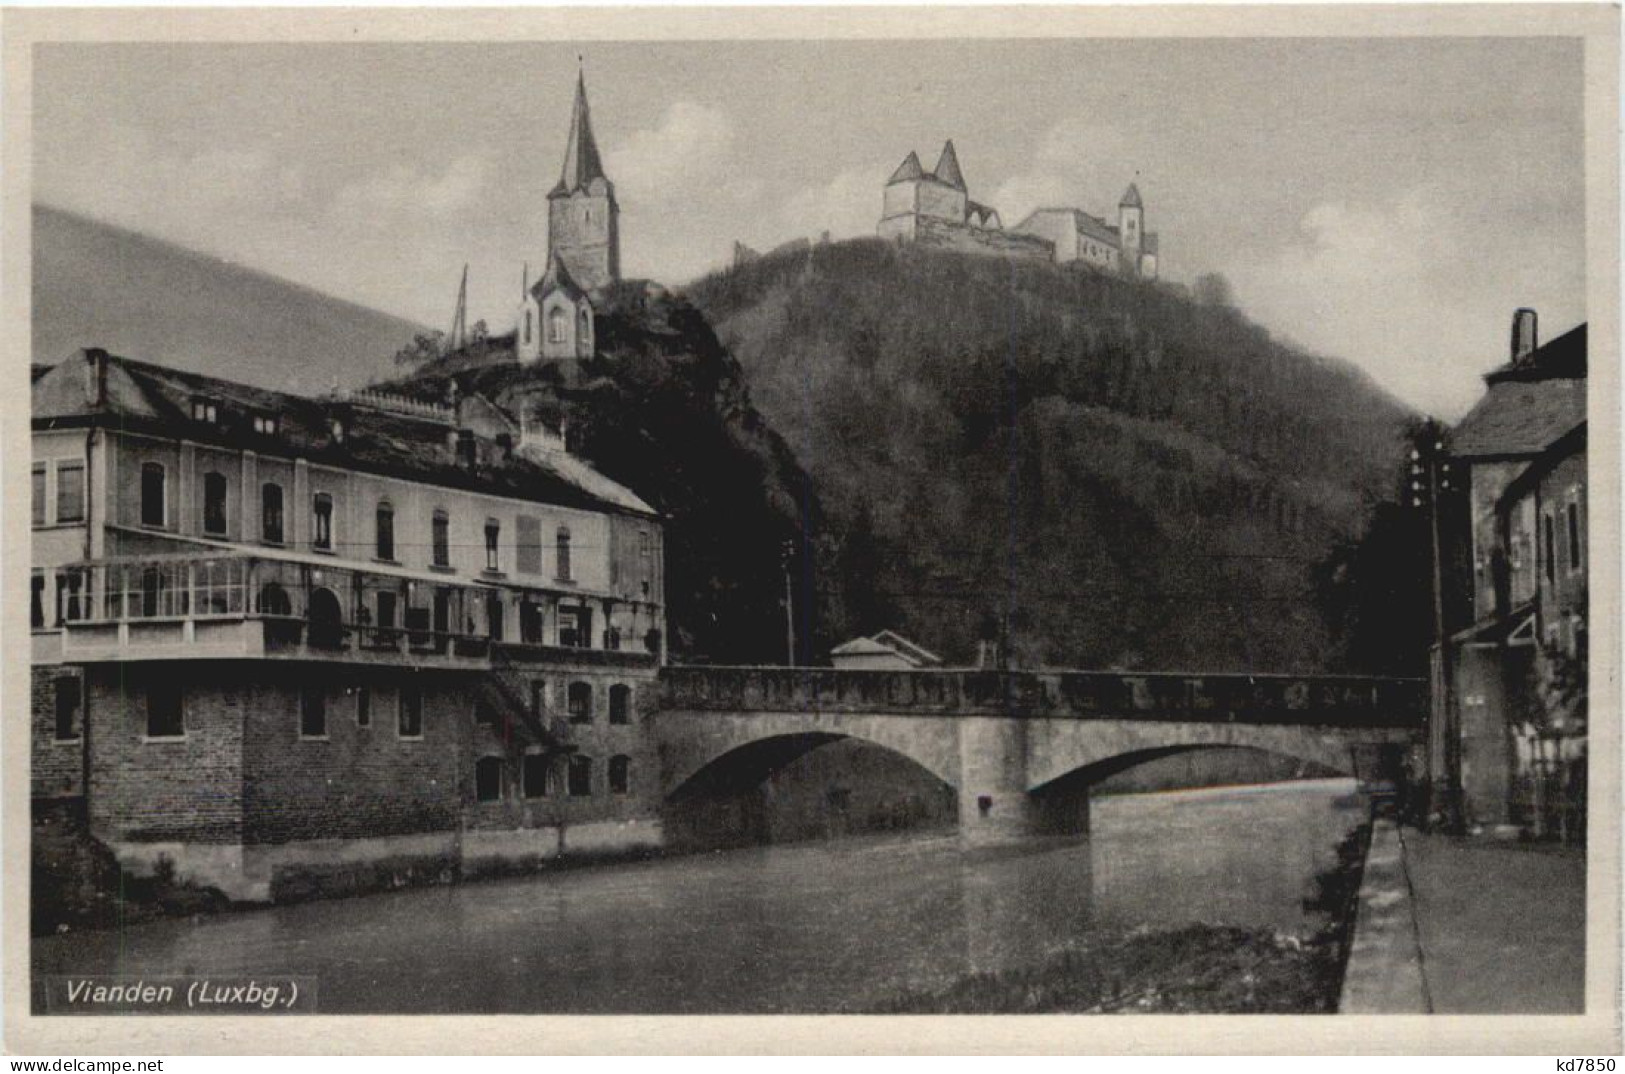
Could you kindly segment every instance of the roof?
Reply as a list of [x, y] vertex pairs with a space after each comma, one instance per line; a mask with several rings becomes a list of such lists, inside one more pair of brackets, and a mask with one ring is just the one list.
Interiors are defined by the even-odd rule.
[[1486, 374], [1486, 381], [1492, 384], [1509, 380], [1534, 380], [1554, 378], [1583, 378], [1587, 375], [1588, 357], [1588, 325], [1581, 324], [1533, 351], [1524, 358], [1504, 365]]
[[563, 196], [580, 190], [596, 179], [608, 180], [604, 174], [601, 159], [592, 131], [584, 81], [584, 72], [578, 72], [578, 79], [566, 152], [560, 180], [549, 196]]
[[550, 256], [547, 270], [532, 288], [532, 293], [539, 301], [554, 290], [561, 290], [576, 298], [586, 297], [586, 292], [573, 279], [560, 255], [556, 252]]
[[948, 139], [945, 143], [938, 161], [933, 171], [935, 178], [963, 192], [967, 189], [952, 140]]
[[1558, 378], [1538, 381], [1504, 381], [1492, 384], [1486, 394], [1457, 426], [1452, 437], [1452, 453], [1464, 458], [1531, 457], [1539, 454], [1586, 420], [1586, 380], [1579, 378]]
[[831, 656], [872, 655], [882, 655], [897, 656], [915, 667], [940, 666], [943, 662], [940, 657], [890, 630], [883, 630], [872, 636], [852, 639], [831, 650]]
[[1453, 453], [1465, 458], [1513, 458], [1537, 456], [1586, 421], [1587, 325], [1581, 324], [1520, 360], [1486, 374], [1487, 392], [1457, 426], [1452, 437]]
[[1143, 208], [1140, 192], [1138, 191], [1137, 184], [1131, 183], [1120, 200], [1119, 207]]
[[[265, 389], [91, 350], [58, 365], [32, 385], [32, 419], [34, 429], [104, 425], [170, 439], [180, 437], [239, 450], [247, 447], [269, 456], [302, 457], [314, 462], [442, 486], [480, 491], [536, 502], [589, 510], [613, 510], [652, 515], [656, 512], [632, 492], [570, 457], [539, 459], [530, 453], [513, 452], [491, 440], [475, 437], [475, 465], [459, 465], [449, 443], [454, 427], [444, 421], [333, 399], [318, 399]], [[88, 388], [94, 361], [106, 362], [104, 403], [93, 403]], [[216, 421], [194, 421], [191, 403], [200, 397], [215, 404]], [[275, 416], [278, 430], [270, 435], [254, 432], [253, 421], [259, 416]], [[342, 437], [333, 432], [334, 419], [342, 422]]]
[[925, 178], [925, 172], [917, 155], [912, 149], [902, 163], [887, 181], [887, 185], [912, 180]]
[[1580, 425], [1554, 442], [1507, 486], [1496, 503], [1496, 511], [1505, 512], [1527, 496], [1564, 461], [1585, 451], [1587, 442], [1587, 426], [1583, 421]]

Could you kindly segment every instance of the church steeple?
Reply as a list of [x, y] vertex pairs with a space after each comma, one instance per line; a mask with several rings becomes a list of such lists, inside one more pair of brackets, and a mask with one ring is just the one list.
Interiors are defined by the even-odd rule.
[[579, 71], [570, 128], [560, 180], [548, 195], [548, 262], [559, 258], [573, 277], [585, 290], [594, 291], [620, 280], [618, 209], [613, 185], [606, 176], [593, 132], [585, 87], [584, 72]]
[[584, 70], [578, 70], [578, 79], [566, 152], [559, 182], [551, 192], [550, 197], [564, 196], [589, 187], [593, 180], [607, 180], [591, 126], [590, 113], [584, 82]]

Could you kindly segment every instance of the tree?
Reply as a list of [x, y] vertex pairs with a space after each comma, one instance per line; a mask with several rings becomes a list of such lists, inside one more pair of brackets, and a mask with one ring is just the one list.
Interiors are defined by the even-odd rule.
[[395, 356], [395, 364], [403, 366], [417, 366], [440, 357], [445, 351], [445, 333], [436, 329], [429, 332], [416, 334], [412, 342], [398, 350]]
[[1202, 274], [1194, 281], [1193, 292], [1196, 301], [1202, 305], [1215, 308], [1231, 308], [1235, 305], [1232, 285], [1224, 275], [1215, 272]]

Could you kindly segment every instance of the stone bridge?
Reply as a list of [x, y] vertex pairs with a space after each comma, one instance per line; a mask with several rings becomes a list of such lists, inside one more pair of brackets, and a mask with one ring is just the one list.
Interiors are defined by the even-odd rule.
[[961, 834], [969, 843], [993, 842], [1038, 833], [1087, 831], [1089, 785], [1153, 757], [1202, 748], [1252, 748], [1308, 761], [1355, 777], [1373, 777], [1386, 747], [1404, 747], [1423, 726], [1426, 684], [1421, 680], [1229, 674], [1140, 674], [1074, 671], [869, 671], [770, 667], [670, 667], [662, 671], [662, 703], [653, 728], [661, 760], [661, 790], [668, 805], [693, 797], [738, 793], [819, 744], [848, 736], [894, 751], [928, 771], [957, 792]]

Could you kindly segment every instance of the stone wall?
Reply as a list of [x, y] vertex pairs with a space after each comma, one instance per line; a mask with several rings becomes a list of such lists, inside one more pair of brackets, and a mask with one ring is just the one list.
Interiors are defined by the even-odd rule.
[[618, 212], [609, 194], [597, 195], [581, 191], [570, 195], [552, 198], [549, 202], [549, 252], [558, 254], [577, 283], [588, 290], [602, 287], [619, 279]]
[[938, 247], [967, 252], [1031, 258], [1048, 261], [1053, 260], [1054, 247], [1049, 241], [1037, 236], [1001, 230], [986, 230], [921, 216], [916, 219], [914, 241]]
[[[78, 797], [83, 794], [84, 726], [83, 676], [77, 668], [64, 665], [36, 665], [31, 668], [30, 684], [31, 738], [31, 796], [35, 799]], [[63, 687], [79, 697], [75, 719], [76, 737], [60, 740], [56, 734], [56, 710], [59, 679], [70, 685]]]

